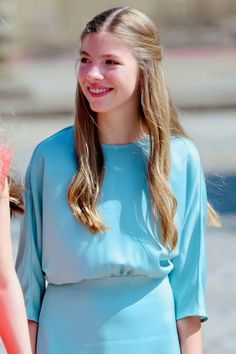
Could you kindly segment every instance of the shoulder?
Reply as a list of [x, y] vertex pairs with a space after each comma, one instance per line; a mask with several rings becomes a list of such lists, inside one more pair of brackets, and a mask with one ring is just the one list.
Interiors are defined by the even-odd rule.
[[55, 133], [39, 143], [35, 149], [35, 152], [39, 151], [44, 152], [45, 152], [51, 149], [55, 149], [61, 146], [64, 146], [65, 143], [72, 143], [73, 141], [73, 126], [69, 126]]
[[174, 136], [171, 138], [170, 153], [170, 182], [172, 186], [175, 191], [182, 186], [184, 191], [186, 184], [190, 184], [199, 179], [199, 177], [202, 173], [203, 176], [203, 170], [201, 161], [199, 153], [197, 148], [193, 141], [190, 138], [182, 136]]
[[197, 166], [201, 164], [199, 152], [196, 146], [193, 141], [189, 138], [184, 136], [180, 136], [174, 135], [176, 136], [172, 136], [171, 141], [170, 149], [171, 153], [171, 158], [174, 164], [175, 161], [179, 163], [181, 163], [185, 165], [192, 165]]
[[71, 158], [73, 161], [74, 155], [74, 137], [73, 135], [74, 131], [73, 126], [69, 126], [55, 133], [42, 141], [38, 144], [34, 150], [30, 161], [28, 166], [28, 170], [32, 175], [43, 174], [45, 170], [46, 166], [51, 166], [55, 171], [58, 164], [65, 166], [66, 161]]
[[73, 126], [69, 126], [55, 133], [42, 141], [38, 144], [34, 150], [32, 157], [32, 160], [38, 159], [44, 157], [50, 157], [51, 155], [55, 158], [56, 157], [60, 157], [63, 150], [64, 151], [74, 147], [74, 140], [73, 136], [74, 132]]
[[72, 125], [63, 129], [50, 136], [44, 140], [39, 143], [34, 150], [26, 172], [26, 183], [31, 180], [32, 185], [41, 185], [45, 177], [55, 179], [56, 177], [60, 178], [67, 170], [69, 174], [76, 169], [76, 157], [74, 145], [74, 130]]

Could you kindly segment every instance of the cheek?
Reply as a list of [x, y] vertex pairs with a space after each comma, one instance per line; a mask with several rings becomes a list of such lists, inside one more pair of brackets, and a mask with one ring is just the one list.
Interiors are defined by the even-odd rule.
[[119, 87], [123, 87], [124, 90], [127, 85], [127, 77], [128, 79], [127, 73], [123, 70], [113, 70], [107, 73], [106, 74], [106, 81], [107, 81], [112, 85], [116, 86], [117, 88]]
[[136, 70], [136, 68], [131, 66], [128, 67], [119, 72], [112, 72], [106, 77], [111, 81], [115, 82], [120, 85], [124, 86], [124, 89], [127, 90], [131, 90], [137, 87], [137, 86], [139, 82], [139, 70]]
[[77, 78], [81, 85], [82, 84], [84, 84], [82, 83], [86, 80], [87, 74], [87, 68], [83, 67], [79, 67], [77, 71]]
[[87, 88], [86, 81], [86, 74], [84, 69], [78, 69], [77, 74], [77, 80], [82, 91], [85, 96], [87, 96], [87, 91], [86, 86]]

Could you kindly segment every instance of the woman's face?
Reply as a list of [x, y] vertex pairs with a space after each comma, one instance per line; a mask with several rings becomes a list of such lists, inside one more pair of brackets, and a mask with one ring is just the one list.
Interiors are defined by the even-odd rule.
[[137, 106], [139, 91], [138, 85], [139, 81], [139, 69], [137, 61], [132, 52], [124, 43], [112, 34], [108, 32], [101, 32], [88, 34], [82, 42], [80, 57], [80, 62], [78, 72], [78, 78], [81, 88], [89, 103], [92, 110], [99, 113], [106, 112], [106, 113], [116, 111], [122, 108], [122, 112], [125, 107], [133, 109], [132, 105]]

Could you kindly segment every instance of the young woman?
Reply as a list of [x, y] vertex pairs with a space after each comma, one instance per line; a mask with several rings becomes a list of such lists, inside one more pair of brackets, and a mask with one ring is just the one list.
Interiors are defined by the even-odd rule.
[[0, 336], [2, 339], [8, 354], [27, 354], [31, 353], [29, 336], [23, 297], [18, 279], [16, 275], [13, 262], [10, 232], [10, 216], [9, 201], [12, 208], [11, 210], [21, 212], [22, 208], [21, 201], [18, 195], [16, 188], [11, 185], [10, 192], [10, 200], [9, 195], [7, 179], [8, 171], [11, 159], [11, 151], [0, 144]]
[[[24, 290], [33, 348], [37, 354], [104, 354], [132, 353], [141, 354], [202, 354], [201, 321], [206, 320], [204, 293], [205, 281], [205, 249], [204, 234], [207, 206], [205, 183], [198, 153], [193, 143], [185, 134], [178, 120], [175, 107], [167, 90], [161, 66], [162, 52], [156, 27], [146, 15], [132, 8], [124, 7], [109, 10], [95, 17], [86, 27], [82, 34], [76, 98], [75, 125], [61, 131], [40, 143], [34, 152], [26, 176], [26, 213], [21, 245], [18, 256], [18, 273]], [[216, 223], [214, 211], [208, 206], [209, 220]], [[45, 279], [49, 283], [45, 290]]]

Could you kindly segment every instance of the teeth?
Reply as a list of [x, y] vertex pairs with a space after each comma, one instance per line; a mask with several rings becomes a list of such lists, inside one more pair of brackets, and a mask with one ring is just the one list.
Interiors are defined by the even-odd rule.
[[110, 90], [107, 88], [102, 88], [104, 89], [100, 88], [89, 88], [89, 90], [91, 93], [95, 93], [96, 94], [108, 92]]

